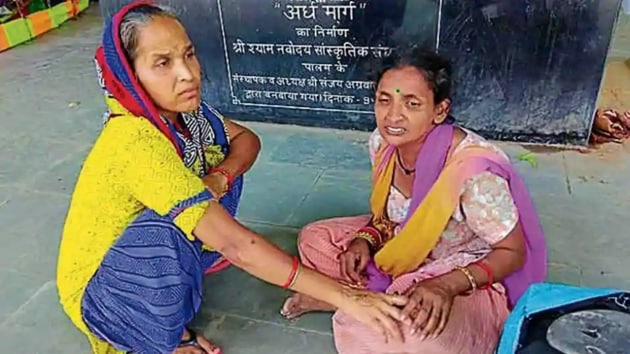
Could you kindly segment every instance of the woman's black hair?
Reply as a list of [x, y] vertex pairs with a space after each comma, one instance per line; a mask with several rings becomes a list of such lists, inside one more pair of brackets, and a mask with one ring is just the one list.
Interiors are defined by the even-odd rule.
[[418, 47], [409, 47], [411, 48], [396, 49], [388, 56], [382, 60], [375, 75], [375, 88], [377, 88], [382, 77], [388, 70], [410, 66], [415, 68], [421, 72], [432, 89], [434, 96], [434, 103], [437, 104], [446, 99], [451, 99], [452, 89], [452, 66], [450, 61], [432, 50]]

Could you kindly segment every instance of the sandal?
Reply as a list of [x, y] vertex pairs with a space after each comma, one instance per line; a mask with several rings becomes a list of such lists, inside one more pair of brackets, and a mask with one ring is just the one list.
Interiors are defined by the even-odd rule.
[[191, 329], [187, 327], [185, 327], [186, 331], [190, 334], [190, 338], [186, 340], [182, 340], [178, 346], [178, 348], [189, 347], [194, 347], [201, 350], [202, 352], [207, 354], [207, 353], [200, 345], [197, 340], [197, 333]]
[[[182, 340], [178, 346], [178, 348], [189, 347], [194, 347], [200, 350], [204, 353], [207, 354], [207, 353], [200, 345], [197, 340], [197, 333], [193, 330], [188, 327], [185, 327], [186, 331], [190, 334], [190, 338], [186, 340]], [[126, 352], [126, 354], [136, 354], [133, 352]]]

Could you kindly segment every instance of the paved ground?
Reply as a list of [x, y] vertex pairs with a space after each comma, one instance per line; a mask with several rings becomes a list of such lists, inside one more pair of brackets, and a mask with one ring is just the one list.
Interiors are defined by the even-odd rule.
[[[611, 49], [609, 54], [609, 58], [623, 58], [624, 60], [630, 58], [630, 8], [627, 10], [629, 14], [621, 14], [617, 23], [616, 31], [615, 35], [611, 44]], [[630, 7], [630, 2], [628, 2], [628, 7]]]
[[[95, 81], [92, 57], [101, 29], [100, 21], [93, 8], [87, 15], [32, 43], [0, 54], [0, 225], [4, 226], [0, 250], [0, 353], [19, 353], [76, 354], [90, 352], [87, 343], [64, 316], [58, 302], [54, 278], [59, 237], [76, 175], [99, 128], [104, 107]], [[536, 151], [537, 168], [523, 162], [517, 163], [535, 198], [551, 247], [550, 280], [589, 286], [630, 287], [627, 269], [630, 265], [627, 216], [630, 209], [630, 181], [629, 148], [615, 147], [592, 153]], [[294, 251], [297, 228], [310, 221], [332, 216], [366, 213], [369, 189], [366, 134], [249, 123], [261, 136], [264, 144], [262, 156], [248, 178], [240, 219], [287, 249]], [[231, 269], [206, 281], [206, 303], [195, 325], [224, 347], [226, 354], [267, 353], [290, 353], [313, 354], [333, 353], [329, 317], [314, 314], [292, 323], [284, 322], [276, 313], [285, 294], [237, 270]], [[504, 145], [513, 157], [527, 151], [520, 146]]]

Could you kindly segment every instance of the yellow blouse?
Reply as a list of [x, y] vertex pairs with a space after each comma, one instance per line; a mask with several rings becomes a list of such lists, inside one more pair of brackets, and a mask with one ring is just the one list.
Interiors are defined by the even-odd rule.
[[[87, 335], [95, 354], [121, 353], [91, 334], [82, 319], [81, 301], [88, 283], [99, 267], [106, 253], [129, 224], [147, 207], [163, 215], [168, 213], [175, 205], [200, 193], [206, 189], [201, 179], [185, 166], [171, 142], [147, 120], [131, 116], [119, 116], [108, 121], [85, 161], [74, 191], [63, 232], [58, 261], [57, 282], [61, 304], [74, 324]], [[192, 239], [192, 231], [209, 206], [207, 201], [186, 208], [175, 220], [176, 225]]]

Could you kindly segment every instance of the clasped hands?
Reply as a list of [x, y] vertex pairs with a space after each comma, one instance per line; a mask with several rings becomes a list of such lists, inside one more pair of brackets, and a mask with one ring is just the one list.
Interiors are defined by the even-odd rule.
[[[447, 284], [437, 277], [416, 283], [401, 295], [407, 297], [408, 301], [401, 311], [404, 322], [409, 323], [408, 330], [410, 335], [420, 334], [420, 340], [437, 338], [444, 330], [448, 321], [453, 302], [456, 295]], [[355, 238], [344, 252], [340, 254], [339, 258], [342, 277], [348, 282], [350, 286], [364, 288], [368, 282], [364, 273], [367, 265], [372, 256], [370, 250], [370, 243], [364, 238]]]
[[206, 186], [213, 195], [215, 199], [219, 199], [223, 197], [229, 190], [229, 181], [227, 177], [223, 173], [219, 172], [210, 172], [209, 174], [203, 177], [203, 181]]

